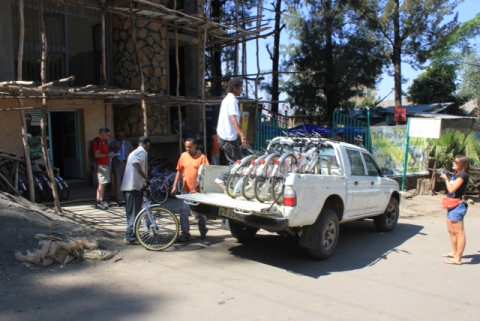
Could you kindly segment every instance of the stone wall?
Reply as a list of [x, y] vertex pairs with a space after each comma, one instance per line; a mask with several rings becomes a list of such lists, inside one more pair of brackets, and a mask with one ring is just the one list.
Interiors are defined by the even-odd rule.
[[[119, 105], [114, 107], [114, 115], [115, 131], [124, 130], [128, 138], [129, 137], [138, 137], [143, 135], [143, 116], [139, 105], [134, 104], [130, 105]], [[169, 107], [154, 104], [150, 104], [148, 107], [148, 122], [149, 136], [163, 136], [170, 135], [171, 133], [169, 113]]]
[[[139, 49], [139, 59], [142, 66], [145, 79], [145, 87], [147, 91], [156, 93], [167, 94], [168, 90], [168, 53], [167, 30], [165, 25], [158, 21], [153, 21], [138, 18], [136, 22], [136, 27], [137, 41]], [[138, 89], [140, 86], [140, 77], [135, 60], [135, 47], [132, 37], [130, 19], [121, 17], [115, 17], [112, 22], [113, 36], [113, 79], [115, 85], [124, 88], [134, 88]]]

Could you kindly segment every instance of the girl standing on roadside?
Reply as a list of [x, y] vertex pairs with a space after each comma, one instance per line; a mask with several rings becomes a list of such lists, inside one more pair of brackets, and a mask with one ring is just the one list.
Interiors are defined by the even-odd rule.
[[447, 209], [447, 225], [453, 251], [449, 254], [445, 256], [447, 257], [446, 263], [460, 265], [462, 262], [462, 258], [466, 243], [466, 239], [463, 219], [467, 212], [468, 206], [463, 200], [464, 195], [467, 187], [469, 176], [468, 172], [469, 168], [469, 162], [467, 157], [463, 156], [457, 156], [453, 164], [454, 175], [449, 179], [446, 174], [442, 174], [441, 177], [445, 182], [448, 194], [446, 198], [443, 201], [443, 207]]

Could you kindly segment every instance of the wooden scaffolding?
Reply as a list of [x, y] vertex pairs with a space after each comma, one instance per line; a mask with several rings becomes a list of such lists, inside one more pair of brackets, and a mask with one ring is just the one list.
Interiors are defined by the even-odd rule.
[[[200, 94], [197, 98], [180, 96], [178, 37], [178, 30], [193, 32], [198, 35], [199, 42], [204, 47], [198, 52], [204, 62], [204, 50], [210, 46], [227, 46], [253, 39], [266, 37], [260, 33], [268, 28], [258, 22], [256, 27], [248, 30], [238, 27], [246, 23], [238, 23], [234, 26], [221, 24], [214, 21], [210, 21], [203, 11], [196, 14], [189, 14], [177, 9], [175, 0], [173, 9], [153, 1], [143, 0], [50, 0], [50, 2], [80, 6], [99, 11], [101, 15], [101, 85], [90, 85], [79, 87], [70, 86], [74, 75], [47, 83], [46, 70], [48, 55], [48, 37], [45, 25], [45, 0], [38, 0], [38, 11], [40, 24], [41, 46], [40, 82], [24, 80], [22, 76], [23, 54], [25, 33], [24, 0], [17, 0], [19, 12], [19, 27], [17, 61], [17, 79], [0, 83], [0, 112], [15, 110], [19, 112], [21, 120], [21, 133], [25, 156], [26, 168], [31, 200], [35, 198], [25, 115], [25, 110], [41, 110], [41, 138], [43, 159], [52, 189], [55, 210], [61, 213], [61, 208], [52, 165], [48, 156], [47, 131], [48, 99], [100, 99], [105, 102], [126, 103], [140, 103], [143, 121], [143, 134], [148, 137], [148, 104], [159, 103], [163, 105], [178, 106], [179, 124], [179, 143], [182, 148], [182, 123], [180, 105], [185, 104], [200, 106], [202, 112], [204, 148], [207, 146], [206, 125], [206, 104], [219, 104], [220, 97], [207, 98], [205, 92], [205, 63], [201, 64]], [[135, 23], [139, 17], [162, 22], [175, 33], [175, 54], [177, 77], [175, 96], [146, 91], [144, 77], [137, 44]], [[109, 86], [107, 67], [108, 58], [106, 30], [106, 18], [107, 14], [118, 15], [130, 19], [132, 39], [135, 45], [135, 60], [140, 76], [140, 89], [122, 89]], [[1, 102], [5, 99], [16, 100], [16, 106], [1, 107]]]

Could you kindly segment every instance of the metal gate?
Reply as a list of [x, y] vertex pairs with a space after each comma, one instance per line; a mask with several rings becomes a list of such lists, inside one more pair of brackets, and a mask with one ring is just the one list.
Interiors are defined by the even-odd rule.
[[284, 135], [284, 132], [288, 129], [280, 127], [275, 119], [266, 120], [263, 115], [257, 118], [257, 124], [256, 129], [255, 142], [254, 146], [255, 150], [262, 150], [266, 149], [269, 141], [275, 137]]
[[365, 115], [366, 121], [359, 120], [357, 117], [362, 115], [356, 115], [356, 117], [352, 116], [350, 113], [340, 110], [335, 111], [332, 118], [332, 127], [333, 139], [337, 138], [349, 143], [354, 144], [357, 137], [361, 137], [363, 140], [363, 144], [365, 148], [371, 152], [372, 148], [370, 128], [370, 113], [369, 109], [365, 109]]

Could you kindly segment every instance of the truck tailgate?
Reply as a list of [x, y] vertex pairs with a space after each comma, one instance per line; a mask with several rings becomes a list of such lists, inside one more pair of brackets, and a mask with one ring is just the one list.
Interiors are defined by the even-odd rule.
[[211, 205], [219, 207], [227, 208], [236, 209], [244, 211], [253, 212], [259, 213], [270, 208], [272, 204], [266, 203], [262, 203], [254, 201], [249, 201], [242, 199], [235, 199], [230, 197], [226, 194], [222, 193], [194, 193], [190, 194], [183, 194], [175, 196], [180, 199], [184, 200], [188, 202], [204, 204]]

